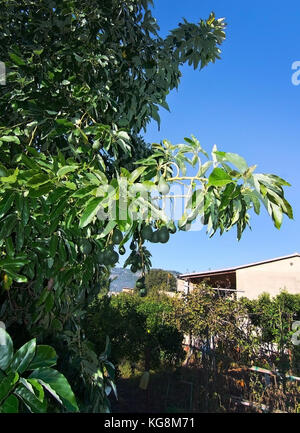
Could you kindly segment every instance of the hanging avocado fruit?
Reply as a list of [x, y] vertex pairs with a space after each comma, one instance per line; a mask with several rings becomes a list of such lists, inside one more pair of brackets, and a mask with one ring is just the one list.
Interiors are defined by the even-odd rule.
[[[102, 259], [104, 264], [108, 266], [112, 266], [114, 265], [118, 262], [119, 258], [119, 257], [118, 253], [111, 248], [107, 248], [103, 253]], [[99, 254], [102, 255], [102, 253]]]
[[126, 248], [125, 250], [124, 246], [121, 246], [119, 249], [119, 253], [120, 255], [124, 255], [126, 252]]
[[145, 297], [147, 293], [147, 292], [146, 288], [141, 288], [139, 291], [139, 293], [141, 297]]
[[116, 244], [120, 244], [123, 239], [123, 235], [121, 231], [119, 229], [115, 229], [113, 233], [112, 240], [113, 243]]
[[153, 233], [151, 237], [151, 242], [153, 243], [157, 243], [159, 242], [158, 233], [159, 231], [158, 230], [154, 232]]
[[130, 245], [130, 249], [133, 250], [137, 249], [136, 248], [136, 244], [133, 240]]
[[166, 181], [165, 180], [163, 176], [161, 176], [158, 185], [158, 190], [161, 194], [165, 195], [169, 193], [170, 189], [170, 187]]
[[114, 265], [118, 262], [119, 258], [119, 256], [117, 252], [113, 250], [108, 250], [105, 254], [105, 264], [110, 265]]
[[139, 278], [136, 282], [136, 288], [141, 289], [144, 287], [145, 281], [145, 277], [143, 277]]
[[164, 243], [168, 242], [169, 238], [170, 237], [169, 232], [166, 226], [163, 226], [158, 232], [158, 240], [160, 243]]
[[138, 268], [137, 264], [132, 264], [130, 268], [132, 273], [136, 273], [138, 269]]
[[151, 239], [153, 232], [152, 227], [149, 225], [145, 225], [147, 226], [144, 226], [141, 232], [142, 239], [145, 240], [151, 240]]

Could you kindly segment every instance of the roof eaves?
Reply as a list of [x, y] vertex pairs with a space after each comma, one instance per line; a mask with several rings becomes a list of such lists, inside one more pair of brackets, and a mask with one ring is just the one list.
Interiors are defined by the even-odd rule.
[[246, 268], [274, 262], [295, 257], [300, 257], [300, 255], [297, 251], [296, 253], [271, 259], [266, 260], [252, 263], [235, 267], [220, 269], [221, 270], [206, 271], [187, 274], [182, 274], [177, 277], [177, 278], [182, 279], [190, 277], [191, 278], [202, 277], [206, 276], [222, 274], [235, 272], [237, 270]]

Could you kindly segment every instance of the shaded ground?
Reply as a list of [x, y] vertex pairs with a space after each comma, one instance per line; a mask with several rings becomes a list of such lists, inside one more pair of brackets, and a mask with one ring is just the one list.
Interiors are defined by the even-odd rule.
[[[176, 372], [166, 371], [151, 374], [148, 389], [144, 390], [139, 388], [140, 376], [125, 379], [121, 378], [117, 380], [118, 400], [112, 398], [112, 412], [139, 413], [158, 413], [219, 412], [236, 412], [237, 408], [233, 401], [230, 401], [230, 395], [241, 396], [242, 389], [239, 384], [233, 379], [218, 375], [215, 382], [217, 386], [223, 388], [224, 394], [220, 395], [211, 391], [209, 396], [206, 390], [211, 387], [202, 369], [190, 368], [182, 368]], [[239, 412], [244, 412], [244, 408], [239, 408]]]
[[300, 412], [300, 387], [297, 383], [289, 382], [284, 392], [283, 384], [266, 383], [264, 376], [256, 373], [251, 373], [245, 368], [235, 368], [220, 374], [216, 373], [209, 378], [204, 369], [195, 367], [182, 367], [175, 371], [167, 370], [151, 374], [147, 390], [142, 390], [139, 386], [141, 374], [126, 379], [122, 378], [117, 379], [118, 401], [112, 396], [112, 412], [117, 413], [212, 413], [221, 412], [232, 413], [257, 412]]

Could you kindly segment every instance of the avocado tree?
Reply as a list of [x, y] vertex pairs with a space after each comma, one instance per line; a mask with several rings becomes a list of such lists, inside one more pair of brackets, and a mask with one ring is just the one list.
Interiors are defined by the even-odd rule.
[[[238, 239], [249, 222], [249, 212], [252, 208], [259, 214], [261, 202], [266, 207], [277, 228], [281, 226], [283, 213], [292, 218], [292, 209], [285, 199], [283, 189], [288, 183], [276, 175], [255, 174], [255, 166], [248, 166], [245, 160], [236, 154], [221, 152], [214, 148], [210, 158], [195, 137], [187, 138], [184, 144], [174, 145], [166, 141], [153, 145], [146, 143], [141, 134], [152, 119], [160, 123], [159, 106], [168, 109], [166, 97], [180, 82], [180, 66], [186, 62], [200, 69], [220, 58], [220, 46], [225, 38], [225, 22], [213, 14], [196, 24], [184, 21], [164, 39], [159, 36], [157, 24], [149, 8], [151, 0], [37, 0], [0, 0], [0, 60], [5, 64], [6, 84], [0, 86], [0, 268], [1, 274], [0, 317], [11, 334], [24, 342], [29, 337], [38, 337], [39, 342], [56, 337], [66, 342], [71, 338], [73, 343], [65, 346], [64, 353], [77, 344], [77, 358], [72, 350], [66, 359], [80, 367], [85, 383], [90, 383], [91, 371], [97, 375], [97, 363], [90, 362], [87, 369], [81, 349], [81, 322], [88, 305], [107, 282], [110, 268], [118, 262], [119, 254], [126, 253], [124, 246], [131, 239], [131, 252], [127, 260], [133, 271], [141, 268], [143, 275], [152, 263], [144, 241], [165, 242], [176, 229], [185, 230], [200, 215], [210, 234], [237, 226]], [[188, 187], [186, 208], [175, 227], [161, 207], [161, 198], [175, 200], [172, 187], [183, 183]], [[195, 174], [186, 173], [188, 164]]]

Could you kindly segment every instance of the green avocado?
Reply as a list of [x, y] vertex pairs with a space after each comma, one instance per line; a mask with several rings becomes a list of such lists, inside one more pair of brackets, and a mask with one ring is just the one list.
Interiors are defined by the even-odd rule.
[[133, 240], [130, 245], [130, 249], [133, 250], [137, 249], [136, 248], [136, 244]]
[[120, 244], [123, 239], [123, 235], [121, 231], [119, 229], [115, 229], [113, 233], [112, 240], [113, 243], [116, 244]]
[[161, 194], [165, 195], [169, 193], [170, 189], [170, 187], [166, 181], [163, 176], [161, 176], [158, 185], [158, 190]]
[[119, 258], [119, 256], [117, 252], [115, 251], [110, 247], [105, 250], [104, 253], [103, 263], [108, 266], [112, 266], [116, 264], [118, 262]]
[[119, 258], [119, 256], [117, 252], [112, 250], [109, 250], [106, 255], [106, 264], [109, 265], [114, 265], [118, 262]]
[[150, 240], [153, 233], [152, 227], [149, 225], [145, 226], [144, 226], [141, 232], [141, 233], [143, 240]]
[[158, 240], [160, 243], [164, 243], [168, 242], [170, 235], [168, 230], [166, 226], [163, 226], [158, 232]]
[[138, 266], [136, 264], [132, 264], [130, 268], [132, 273], [136, 273], [138, 269]]
[[141, 288], [139, 291], [139, 293], [141, 297], [145, 297], [147, 293], [147, 292], [146, 288]]
[[159, 241], [158, 232], [160, 231], [156, 230], [158, 231], [153, 232], [150, 240], [152, 243], [158, 243]]

